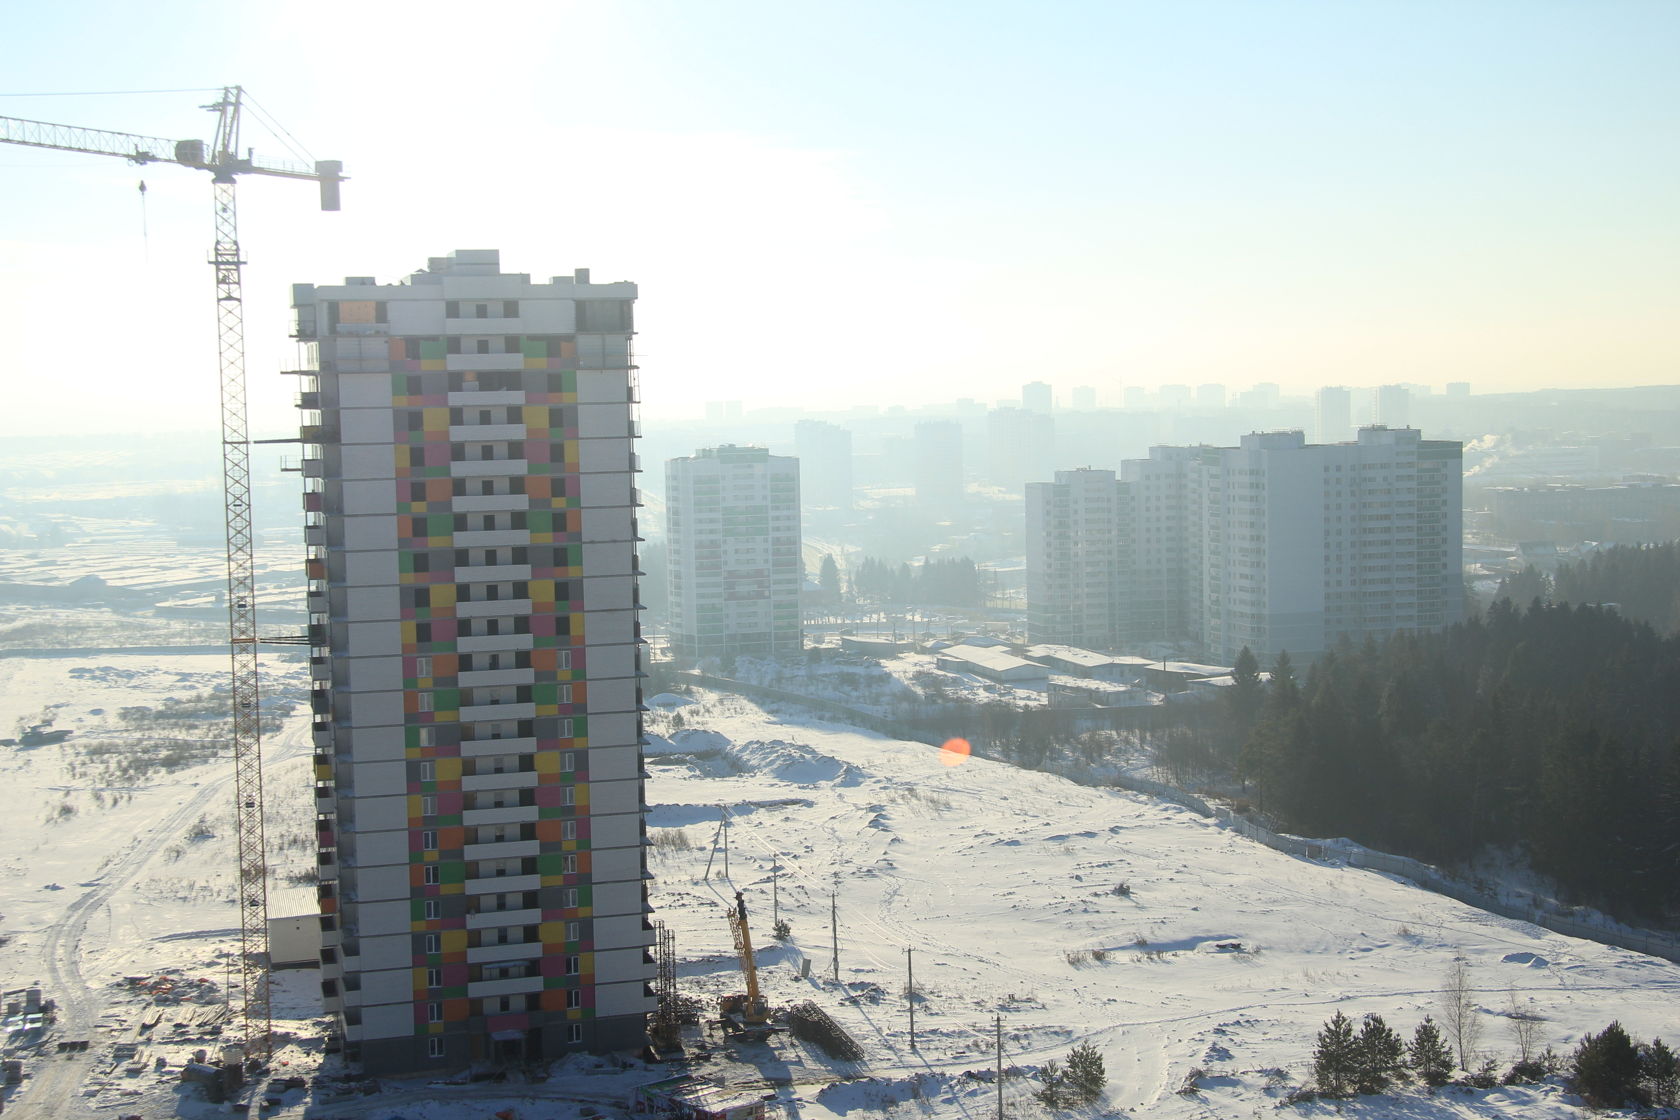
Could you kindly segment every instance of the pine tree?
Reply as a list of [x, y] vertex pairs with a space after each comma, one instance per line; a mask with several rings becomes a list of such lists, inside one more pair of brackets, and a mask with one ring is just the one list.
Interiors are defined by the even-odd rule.
[[1640, 1053], [1638, 1046], [1617, 1021], [1612, 1023], [1597, 1035], [1583, 1038], [1572, 1057], [1571, 1078], [1573, 1089], [1591, 1106], [1597, 1108], [1619, 1108], [1628, 1100], [1642, 1098]]
[[1069, 1053], [1066, 1064], [1066, 1085], [1073, 1104], [1083, 1104], [1097, 1100], [1102, 1095], [1107, 1083], [1106, 1075], [1102, 1056], [1092, 1044], [1086, 1043], [1074, 1047]]
[[818, 581], [824, 600], [829, 603], [838, 603], [840, 599], [840, 576], [838, 566], [832, 554], [825, 554], [820, 565]]
[[1446, 1084], [1451, 1077], [1453, 1069], [1453, 1056], [1432, 1017], [1427, 1016], [1417, 1027], [1407, 1048], [1410, 1067], [1428, 1086], [1436, 1087]]
[[1362, 1093], [1382, 1093], [1396, 1080], [1403, 1076], [1405, 1046], [1400, 1036], [1377, 1014], [1366, 1014], [1356, 1041], [1357, 1066], [1354, 1078], [1356, 1092]]
[[1064, 1107], [1068, 1102], [1066, 1082], [1068, 1076], [1056, 1059], [1049, 1059], [1040, 1067], [1039, 1076], [1042, 1086], [1034, 1092], [1035, 1098], [1048, 1107], [1054, 1109]]
[[1672, 1108], [1680, 1105], [1680, 1058], [1659, 1038], [1641, 1050], [1641, 1063], [1645, 1087], [1652, 1104], [1659, 1107]]
[[1314, 1054], [1314, 1077], [1319, 1092], [1326, 1096], [1336, 1097], [1349, 1095], [1358, 1069], [1358, 1044], [1351, 1021], [1339, 1010], [1324, 1026], [1318, 1034]]

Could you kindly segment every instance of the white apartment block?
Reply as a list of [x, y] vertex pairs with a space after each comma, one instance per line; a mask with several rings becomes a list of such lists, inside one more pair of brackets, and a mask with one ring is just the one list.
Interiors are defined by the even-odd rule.
[[728, 445], [698, 450], [695, 455], [666, 462], [666, 488], [670, 628], [673, 656], [690, 664], [709, 657], [781, 657], [799, 653], [803, 646], [800, 595], [804, 577], [801, 536], [799, 460], [770, 454], [765, 448]]
[[630, 350], [634, 283], [592, 284], [586, 270], [545, 282], [501, 271], [496, 251], [461, 251], [393, 285], [352, 277], [342, 284], [294, 286], [298, 337], [315, 357], [302, 391], [308, 595], [313, 695], [323, 996], [350, 1057], [371, 1075], [639, 1047], [653, 1002], [642, 797], [634, 439], [636, 388]]
[[1265, 660], [1284, 650], [1299, 658], [1314, 658], [1344, 639], [1357, 642], [1406, 630], [1435, 628], [1462, 620], [1462, 448], [1458, 442], [1425, 440], [1413, 429], [1368, 427], [1352, 442], [1309, 446], [1299, 431], [1250, 434], [1235, 448], [1153, 448], [1149, 459], [1125, 461], [1118, 481], [1107, 471], [1060, 472], [1055, 483], [1028, 486], [1029, 632], [1033, 640], [1111, 649], [1173, 638], [1197, 643], [1212, 660], [1228, 664], [1245, 645]]

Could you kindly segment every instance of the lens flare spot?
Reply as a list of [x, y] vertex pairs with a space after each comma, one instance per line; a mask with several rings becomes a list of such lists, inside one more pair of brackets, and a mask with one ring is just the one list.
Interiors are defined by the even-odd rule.
[[970, 743], [966, 740], [961, 738], [951, 738], [941, 746], [939, 758], [943, 765], [953, 767], [960, 765], [969, 758], [971, 751]]

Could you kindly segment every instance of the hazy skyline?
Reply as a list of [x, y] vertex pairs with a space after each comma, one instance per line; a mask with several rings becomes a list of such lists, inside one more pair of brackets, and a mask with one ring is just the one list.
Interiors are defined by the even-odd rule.
[[[12, 94], [196, 88], [239, 82], [316, 156], [346, 162], [345, 211], [321, 215], [309, 185], [246, 179], [241, 202], [254, 428], [290, 426], [289, 284], [369, 274], [391, 281], [456, 248], [500, 248], [505, 267], [544, 278], [580, 267], [638, 283], [642, 393], [648, 417], [697, 415], [707, 399], [766, 405], [996, 401], [1036, 379], [1117, 399], [1122, 385], [1274, 382], [1298, 395], [1323, 384], [1471, 381], [1477, 391], [1680, 382], [1680, 238], [1673, 212], [1680, 162], [1672, 144], [1680, 82], [1670, 61], [1680, 10], [1663, 3], [867, 4], [817, 8], [757, 3], [510, 6], [481, 21], [433, 3], [202, 7], [165, 0], [144, 8], [71, 2], [14, 16], [0, 114], [176, 137], [209, 136], [208, 93], [27, 97]], [[10, 340], [4, 434], [212, 426], [216, 420], [207, 175], [0, 144], [0, 323]], [[288, 154], [249, 119], [244, 143], [276, 159]]]

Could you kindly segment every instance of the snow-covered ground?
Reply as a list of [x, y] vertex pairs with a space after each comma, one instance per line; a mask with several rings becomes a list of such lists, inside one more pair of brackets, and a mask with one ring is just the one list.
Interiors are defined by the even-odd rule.
[[[1562, 1051], [1615, 1018], [1641, 1037], [1680, 1037], [1680, 967], [1497, 918], [1378, 874], [1289, 857], [1248, 841], [1173, 805], [824, 723], [799, 710], [768, 710], [734, 697], [700, 694], [697, 703], [655, 706], [649, 762], [654, 905], [675, 935], [681, 989], [706, 1001], [741, 987], [723, 907], [741, 889], [750, 911], [766, 993], [775, 1005], [812, 999], [844, 1025], [867, 1051], [859, 1068], [829, 1061], [783, 1035], [771, 1045], [716, 1046], [698, 1069], [728, 1079], [756, 1078], [796, 1120], [865, 1115], [971, 1118], [993, 1115], [993, 1016], [1002, 1019], [1005, 1064], [1029, 1071], [1083, 1041], [1097, 1045], [1107, 1062], [1109, 1113], [1168, 1118], [1268, 1116], [1286, 1091], [1305, 1080], [1313, 1035], [1330, 1014], [1379, 1012], [1404, 1033], [1438, 1005], [1443, 976], [1456, 956], [1467, 960], [1484, 1027], [1482, 1047], [1508, 1065], [1514, 1050], [1503, 1013], [1513, 1005], [1546, 1016], [1543, 1042]], [[179, 1063], [214, 1040], [208, 1020], [232, 950], [229, 762], [215, 757], [118, 776], [112, 761], [84, 744], [127, 731], [121, 709], [190, 701], [221, 686], [224, 658], [108, 655], [95, 661], [0, 659], [0, 731], [50, 708], [56, 726], [79, 731], [63, 744], [0, 749], [8, 812], [0, 816], [0, 974], [7, 989], [40, 980], [64, 1006], [65, 1036], [94, 1039], [87, 1057], [31, 1059], [29, 1079], [10, 1103], [18, 1116], [209, 1115], [213, 1110], [176, 1082]], [[372, 1096], [294, 1091], [278, 1114], [452, 1120], [513, 1108], [525, 1119], [604, 1108], [661, 1071], [576, 1059], [540, 1085], [438, 1085], [394, 1081]], [[308, 907], [308, 717], [299, 709], [268, 742], [269, 840], [275, 867], [273, 914]], [[1581, 1114], [1556, 1086], [1367, 1100], [1343, 1106], [1351, 1116], [1559, 1118]], [[301, 1040], [280, 1049], [281, 1072], [312, 1072], [320, 1064], [313, 970], [279, 975], [276, 1026]], [[174, 968], [195, 994], [149, 1035], [141, 1029], [157, 1005], [123, 977], [152, 976]], [[1004, 1083], [1010, 1116], [1044, 1115], [1025, 1076]], [[298, 662], [273, 657], [268, 692], [277, 697], [302, 684]], [[918, 997], [914, 1051], [904, 993], [907, 948], [913, 948]], [[143, 1070], [112, 1061], [112, 1043], [138, 1040]], [[715, 841], [722, 805], [730, 809], [728, 880]], [[840, 985], [831, 982], [830, 897], [838, 928]], [[772, 909], [793, 926], [787, 945], [771, 940]], [[1317, 1103], [1283, 1111], [1328, 1116], [1334, 1106]], [[1202, 1071], [1198, 1093], [1178, 1093], [1193, 1069]]]

